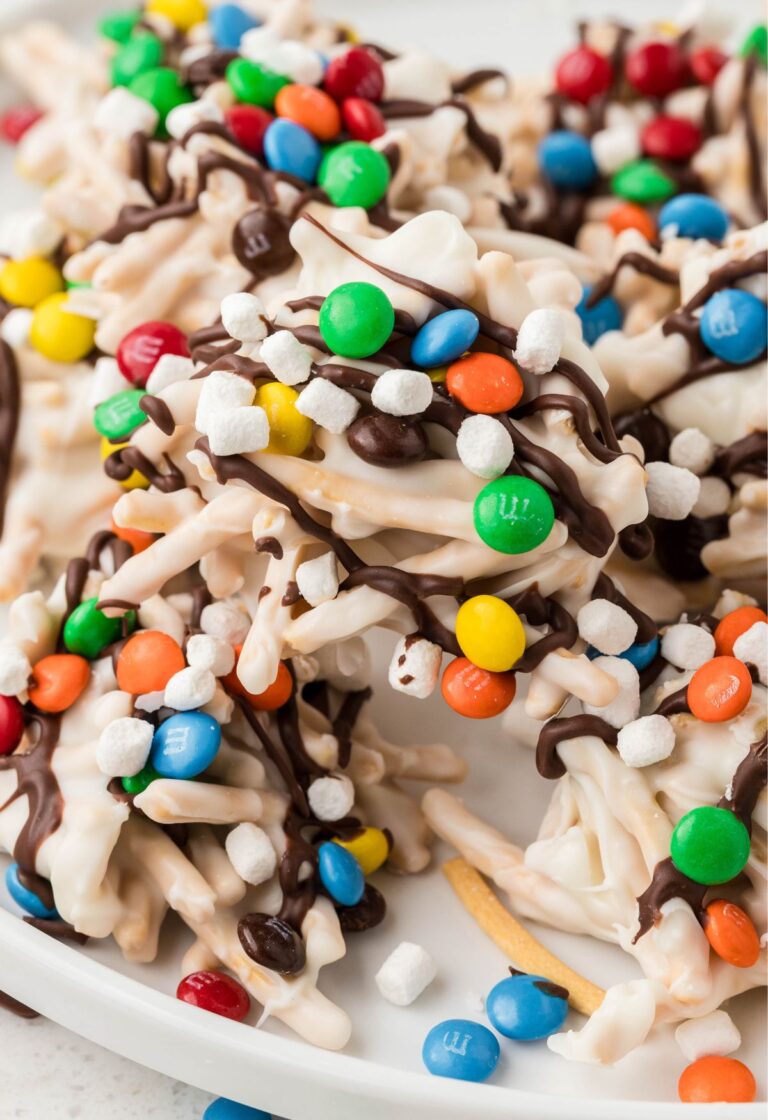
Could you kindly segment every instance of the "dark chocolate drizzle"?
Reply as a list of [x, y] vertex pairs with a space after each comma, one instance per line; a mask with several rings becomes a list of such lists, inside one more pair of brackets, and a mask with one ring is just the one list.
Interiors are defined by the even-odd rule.
[[599, 716], [586, 714], [555, 718], [546, 723], [539, 734], [536, 751], [536, 767], [543, 778], [556, 779], [565, 775], [567, 769], [559, 756], [557, 749], [560, 743], [583, 736], [596, 736], [612, 747], [617, 743], [618, 731]]
[[6, 341], [0, 339], [0, 538], [3, 532], [5, 511], [8, 495], [21, 406], [21, 389], [17, 363], [13, 351]]

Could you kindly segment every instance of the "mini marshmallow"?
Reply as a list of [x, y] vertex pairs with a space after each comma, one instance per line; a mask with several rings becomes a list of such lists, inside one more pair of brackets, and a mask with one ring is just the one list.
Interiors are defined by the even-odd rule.
[[19, 260], [37, 256], [50, 257], [61, 241], [64, 234], [62, 227], [41, 210], [29, 210], [12, 212], [5, 216], [0, 223], [0, 254]]
[[208, 435], [209, 425], [214, 414], [229, 409], [250, 406], [254, 398], [253, 385], [248, 381], [229, 371], [214, 371], [204, 379], [197, 406], [195, 424], [198, 431]]
[[0, 326], [0, 337], [12, 347], [17, 348], [27, 345], [29, 341], [29, 336], [33, 318], [32, 310], [25, 308], [12, 308], [4, 317]]
[[123, 375], [120, 370], [116, 359], [109, 357], [100, 357], [95, 364], [94, 373], [89, 390], [88, 400], [90, 405], [94, 407], [120, 392], [136, 388]]
[[614, 728], [620, 729], [638, 717], [640, 709], [640, 684], [637, 669], [627, 660], [612, 656], [601, 656], [593, 660], [592, 664], [601, 669], [616, 680], [620, 687], [616, 698], [603, 708], [584, 703], [584, 711], [589, 714], [599, 716]]
[[220, 107], [213, 101], [209, 99], [204, 99], [185, 103], [175, 106], [168, 114], [166, 120], [166, 128], [168, 132], [174, 139], [181, 140], [189, 130], [200, 124], [208, 121], [223, 122], [224, 115]]
[[727, 587], [721, 594], [711, 612], [715, 618], [720, 619], [740, 607], [747, 606], [758, 606], [757, 599], [744, 593]]
[[244, 821], [229, 832], [225, 840], [226, 853], [234, 869], [244, 881], [257, 886], [269, 880], [275, 873], [277, 866], [277, 854], [266, 832], [255, 824]]
[[297, 586], [302, 597], [311, 606], [316, 606], [332, 599], [338, 594], [339, 582], [335, 553], [329, 551], [314, 559], [306, 561], [298, 565], [295, 575]]
[[578, 612], [577, 623], [580, 636], [601, 653], [613, 655], [622, 653], [636, 640], [638, 625], [624, 608], [606, 599], [597, 598], [584, 605]]
[[14, 645], [0, 646], [0, 696], [12, 697], [26, 691], [32, 670], [30, 662], [24, 653]]
[[354, 786], [351, 780], [344, 774], [334, 774], [314, 780], [308, 787], [307, 796], [310, 808], [318, 820], [331, 822], [341, 820], [349, 814], [354, 804], [355, 794]]
[[700, 479], [700, 488], [699, 495], [692, 511], [695, 516], [703, 518], [719, 516], [727, 512], [731, 503], [731, 489], [723, 479], [713, 476], [708, 476]]
[[733, 647], [734, 654], [739, 660], [754, 666], [757, 670], [759, 679], [762, 684], [768, 684], [768, 623], [759, 620], [735, 640]]
[[122, 86], [116, 86], [103, 97], [97, 106], [94, 116], [94, 125], [100, 132], [128, 141], [132, 135], [138, 132], [149, 136], [154, 135], [159, 121], [158, 111], [146, 100], [137, 96]]
[[504, 473], [514, 457], [514, 446], [511, 437], [505, 427], [495, 418], [485, 415], [472, 415], [463, 420], [458, 431], [456, 446], [459, 457], [464, 466], [473, 474], [484, 479], [493, 479]]
[[696, 670], [715, 655], [715, 640], [712, 634], [703, 627], [688, 623], [679, 623], [669, 627], [661, 638], [661, 653], [666, 660], [679, 669], [687, 671]]
[[195, 372], [195, 363], [189, 358], [173, 354], [163, 354], [157, 361], [149, 376], [146, 385], [147, 393], [157, 394], [169, 385], [180, 381], [189, 380]]
[[267, 330], [264, 305], [258, 297], [243, 291], [226, 296], [222, 301], [220, 309], [223, 326], [233, 338], [246, 343], [257, 343], [266, 338]]
[[340, 434], [346, 430], [354, 419], [359, 409], [359, 403], [352, 394], [322, 378], [316, 378], [299, 395], [295, 403], [296, 410], [333, 434]]
[[186, 711], [200, 708], [207, 704], [213, 699], [216, 689], [216, 679], [210, 670], [193, 667], [187, 667], [173, 675], [166, 685], [164, 696], [165, 705], [178, 711]]
[[641, 149], [639, 135], [637, 129], [627, 125], [600, 130], [594, 134], [591, 140], [592, 155], [598, 168], [603, 175], [611, 175], [627, 164], [639, 157]]
[[312, 359], [310, 351], [290, 331], [281, 330], [265, 338], [261, 346], [260, 357], [278, 381], [286, 385], [292, 386], [306, 382], [311, 374]]
[[234, 648], [223, 639], [204, 634], [195, 634], [188, 639], [185, 650], [187, 661], [190, 667], [210, 671], [216, 677], [226, 676], [234, 668], [235, 660]]
[[410, 635], [399, 640], [394, 650], [388, 673], [389, 684], [396, 690], [419, 699], [425, 699], [432, 693], [438, 681], [442, 660], [442, 649], [436, 644], [415, 635]]
[[654, 764], [667, 758], [671, 755], [675, 745], [675, 733], [670, 721], [660, 714], [651, 714], [627, 724], [619, 730], [617, 742], [618, 753], [626, 765], [632, 767], [642, 767]]
[[655, 461], [646, 464], [645, 468], [648, 478], [646, 493], [650, 514], [665, 520], [684, 520], [692, 511], [699, 496], [700, 486], [700, 479], [688, 469], [677, 467], [667, 462]]
[[699, 1018], [684, 1021], [675, 1029], [675, 1039], [687, 1060], [693, 1062], [703, 1057], [712, 1056], [725, 1056], [737, 1050], [741, 1044], [741, 1036], [737, 1027], [727, 1012], [719, 1009]]
[[149, 713], [154, 713], [164, 706], [165, 700], [165, 695], [164, 690], [158, 690], [137, 696], [134, 703], [135, 709]]
[[96, 748], [96, 762], [101, 772], [111, 777], [130, 777], [142, 770], [148, 759], [153, 737], [153, 726], [147, 721], [132, 717], [121, 717], [110, 722], [102, 731]]
[[238, 608], [228, 603], [219, 601], [206, 606], [201, 613], [200, 625], [203, 633], [222, 639], [233, 646], [240, 644], [244, 641], [250, 628], [250, 622], [248, 616]]
[[428, 375], [419, 371], [404, 369], [390, 369], [380, 375], [377, 379], [372, 391], [371, 400], [374, 407], [385, 413], [396, 416], [409, 416], [423, 413], [432, 402], [433, 392], [433, 385]]
[[515, 358], [524, 369], [536, 374], [542, 375], [551, 371], [559, 359], [565, 338], [566, 328], [566, 321], [562, 312], [555, 309], [539, 308], [526, 315], [519, 329], [515, 354]]
[[269, 442], [270, 428], [266, 412], [260, 406], [247, 406], [239, 408], [222, 410], [214, 413], [208, 421], [208, 433], [210, 449], [214, 454], [223, 456], [256, 452], [265, 448]]
[[263, 64], [275, 73], [289, 77], [293, 82], [309, 85], [317, 85], [321, 82], [323, 74], [323, 65], [319, 53], [299, 42], [279, 39], [274, 30], [268, 27], [259, 27], [247, 31], [240, 40], [240, 54], [251, 61]]
[[675, 466], [687, 469], [697, 475], [705, 474], [715, 460], [715, 446], [712, 440], [700, 429], [693, 427], [689, 427], [678, 432], [671, 441], [669, 452], [669, 460]]
[[403, 941], [397, 947], [386, 959], [375, 976], [375, 982], [382, 996], [397, 1006], [405, 1007], [413, 1003], [435, 978], [437, 971], [433, 958], [422, 946], [414, 943]]
[[464, 224], [470, 221], [472, 213], [472, 205], [466, 194], [457, 188], [443, 184], [439, 184], [428, 189], [425, 194], [425, 210], [443, 210], [454, 215]]

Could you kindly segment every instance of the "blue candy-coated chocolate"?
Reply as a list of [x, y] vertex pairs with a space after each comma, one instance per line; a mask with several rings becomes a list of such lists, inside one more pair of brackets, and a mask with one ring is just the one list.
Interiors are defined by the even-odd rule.
[[623, 322], [623, 313], [620, 305], [614, 297], [608, 295], [599, 300], [592, 306], [587, 307], [587, 302], [591, 292], [591, 286], [585, 286], [582, 297], [575, 309], [582, 323], [583, 338], [591, 346], [606, 332], [620, 329]]
[[273, 1120], [272, 1115], [260, 1109], [255, 1108], [224, 1098], [218, 1098], [211, 1103], [203, 1114], [202, 1120]]
[[342, 906], [354, 906], [362, 899], [365, 889], [365, 878], [359, 863], [352, 853], [332, 842], [323, 842], [318, 849], [318, 869], [321, 881], [325, 889], [332, 898]]
[[[640, 672], [650, 665], [657, 655], [660, 647], [660, 642], [658, 636], [645, 643], [635, 643], [618, 655], [621, 658], [627, 660]], [[595, 653], [595, 657], [599, 654]]]
[[458, 358], [473, 344], [479, 333], [479, 320], [473, 312], [465, 309], [457, 309], [444, 312], [425, 322], [414, 337], [411, 347], [411, 359], [418, 366], [425, 369], [438, 367], [454, 361]]
[[283, 118], [278, 118], [271, 122], [264, 135], [263, 143], [265, 158], [269, 167], [273, 170], [294, 175], [307, 182], [314, 182], [322, 157], [322, 150], [319, 144], [309, 131], [293, 121]]
[[19, 863], [13, 862], [6, 868], [5, 879], [6, 887], [9, 894], [19, 907], [33, 917], [43, 919], [55, 919], [59, 917], [58, 913], [55, 908], [47, 908], [39, 897], [20, 882], [19, 877]]
[[422, 1050], [422, 1058], [428, 1071], [437, 1076], [476, 1082], [486, 1081], [494, 1071], [500, 1058], [500, 1045], [494, 1034], [484, 1025], [466, 1019], [449, 1019], [438, 1024], [428, 1032]]
[[190, 711], [176, 714], [163, 722], [154, 734], [149, 761], [161, 777], [177, 779], [191, 779], [202, 773], [211, 763], [217, 754], [221, 740], [221, 728], [217, 720], [205, 713], [198, 711]]
[[695, 193], [685, 193], [676, 196], [662, 206], [658, 218], [658, 227], [660, 234], [675, 234], [680, 237], [697, 239], [702, 238], [720, 242], [725, 235], [729, 222], [727, 213], [719, 203], [707, 195]]
[[540, 143], [538, 149], [539, 162], [543, 173], [556, 188], [563, 190], [584, 190], [591, 186], [598, 177], [598, 169], [594, 159], [589, 141], [583, 136], [570, 130], [556, 130], [547, 135]]
[[238, 50], [243, 35], [248, 31], [261, 25], [261, 21], [256, 18], [237, 4], [225, 3], [211, 9], [208, 17], [214, 42], [218, 48], [228, 50]]
[[755, 361], [765, 351], [768, 328], [768, 311], [765, 303], [752, 293], [735, 288], [718, 291], [705, 303], [701, 313], [700, 326], [701, 337], [708, 350], [724, 361], [734, 365], [744, 365]]
[[560, 989], [545, 978], [537, 975], [512, 975], [497, 983], [486, 999], [486, 1009], [490, 1022], [499, 1033], [508, 1038], [526, 1041], [545, 1038], [559, 1029], [567, 1016], [568, 1004], [564, 989]]

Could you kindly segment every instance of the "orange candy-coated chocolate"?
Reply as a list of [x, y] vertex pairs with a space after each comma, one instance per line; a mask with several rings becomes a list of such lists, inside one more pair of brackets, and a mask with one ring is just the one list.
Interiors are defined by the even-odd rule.
[[723, 655], [733, 655], [733, 647], [738, 638], [758, 622], [768, 622], [768, 615], [758, 607], [752, 606], [745, 606], [736, 609], [723, 617], [718, 624], [714, 633], [717, 653]]
[[130, 529], [118, 526], [112, 518], [111, 526], [111, 530], [117, 537], [130, 545], [133, 551], [134, 555], [141, 553], [153, 543], [157, 539], [155, 534], [138, 530]]
[[715, 899], [706, 906], [704, 922], [704, 931], [713, 950], [719, 957], [735, 967], [748, 968], [757, 962], [760, 952], [760, 939], [750, 916], [737, 905], [725, 899]]
[[605, 220], [607, 224], [616, 235], [627, 229], [636, 229], [649, 241], [654, 241], [656, 237], [656, 227], [653, 219], [649, 212], [642, 207], [631, 203], [624, 203], [612, 210]]
[[279, 91], [275, 100], [275, 111], [279, 117], [289, 119], [303, 127], [318, 139], [325, 141], [331, 140], [340, 132], [341, 120], [339, 108], [330, 96], [323, 91], [314, 87], [297, 83], [285, 86]]
[[472, 719], [486, 719], [497, 715], [507, 708], [514, 698], [516, 689], [516, 681], [514, 672], [493, 672], [479, 668], [466, 658], [458, 657], [447, 666], [443, 676], [441, 686], [443, 696], [447, 704], [459, 714]]
[[134, 634], [121, 649], [117, 659], [116, 672], [117, 681], [121, 690], [136, 695], [164, 690], [171, 677], [186, 667], [186, 662], [181, 647], [172, 637], [160, 631], [149, 630]]
[[73, 654], [55, 654], [42, 658], [32, 669], [32, 684], [29, 689], [29, 698], [32, 704], [41, 711], [48, 713], [61, 713], [73, 705], [87, 686], [90, 676], [90, 666], [86, 658]]
[[[244, 686], [237, 675], [237, 662], [232, 670], [222, 681], [228, 691], [247, 700], [250, 706], [256, 710], [263, 711], [273, 711], [283, 706], [291, 696], [293, 689], [293, 679], [290, 672], [285, 663], [280, 661], [276, 678], [262, 693], [256, 694], [249, 692]], [[242, 645], [237, 645], [235, 650], [238, 661], [242, 650]]]
[[687, 690], [687, 699], [691, 712], [704, 722], [724, 722], [734, 718], [742, 712], [749, 702], [752, 691], [752, 679], [744, 663], [731, 656], [716, 656], [699, 668], [690, 680]]
[[487, 353], [470, 353], [450, 365], [447, 371], [446, 384], [451, 395], [472, 412], [486, 414], [506, 412], [518, 403], [523, 393], [524, 387], [520, 374], [512, 362], [498, 355]]
[[678, 1082], [678, 1091], [680, 1100], [689, 1103], [744, 1103], [754, 1101], [756, 1093], [756, 1084], [754, 1076], [746, 1065], [736, 1059], [720, 1056], [706, 1056], [695, 1061], [684, 1070]]

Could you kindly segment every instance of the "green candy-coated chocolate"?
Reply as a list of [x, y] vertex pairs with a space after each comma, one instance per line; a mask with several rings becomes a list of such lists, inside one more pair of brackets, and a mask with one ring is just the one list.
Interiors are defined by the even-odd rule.
[[554, 523], [554, 508], [548, 492], [535, 480], [520, 476], [506, 475], [493, 480], [484, 487], [476, 497], [474, 505], [474, 524], [478, 535], [485, 544], [497, 551], [512, 555], [528, 552], [540, 545], [548, 536]]
[[146, 415], [139, 407], [139, 402], [147, 393], [142, 389], [121, 391], [99, 404], [94, 411], [94, 426], [100, 434], [110, 440], [126, 439], [136, 428], [146, 420]]
[[750, 852], [750, 839], [748, 831], [740, 819], [732, 812], [727, 809], [712, 806], [703, 806], [692, 810], [683, 816], [677, 824], [671, 837], [670, 852], [674, 866], [686, 876], [698, 883], [710, 885], [725, 883], [735, 878], [744, 868]]
[[629, 201], [642, 204], [663, 202], [677, 192], [677, 184], [651, 160], [641, 159], [628, 164], [615, 173], [611, 180], [611, 189], [614, 194]]
[[764, 67], [768, 66], [768, 27], [764, 24], [760, 24], [752, 28], [744, 40], [740, 48], [739, 53], [743, 58], [753, 54], [757, 56], [761, 63]]
[[101, 19], [98, 25], [98, 31], [104, 37], [124, 45], [130, 38], [133, 31], [141, 16], [140, 10], [131, 10], [110, 13]]
[[238, 100], [243, 103], [252, 104], [268, 109], [272, 109], [277, 95], [282, 88], [292, 84], [291, 79], [275, 72], [262, 65], [243, 58], [238, 58], [231, 61], [226, 68], [226, 80]]
[[175, 70], [167, 67], [157, 67], [139, 74], [130, 84], [130, 91], [150, 103], [158, 111], [159, 119], [157, 131], [159, 135], [163, 135], [165, 130], [165, 122], [168, 115], [177, 106], [194, 100], [191, 90], [183, 83]]
[[394, 326], [394, 309], [385, 292], [377, 286], [364, 282], [348, 282], [334, 289], [324, 300], [319, 313], [319, 328], [322, 337], [334, 354], [351, 358], [364, 358], [378, 351], [388, 341]]
[[128, 777], [123, 777], [121, 781], [124, 791], [129, 794], [137, 795], [143, 792], [150, 784], [161, 776], [149, 763], [145, 767], [136, 774]]
[[326, 154], [321, 163], [318, 175], [318, 183], [328, 195], [334, 205], [340, 207], [360, 206], [367, 209], [374, 206], [382, 200], [386, 194], [391, 175], [389, 163], [383, 154], [361, 141], [351, 141], [339, 145]]
[[159, 66], [163, 58], [163, 45], [159, 37], [150, 32], [143, 32], [129, 39], [115, 55], [111, 63], [111, 77], [113, 86], [129, 86], [138, 76]]
[[98, 597], [94, 597], [81, 602], [70, 615], [65, 624], [63, 633], [64, 645], [69, 652], [91, 659], [98, 657], [104, 648], [120, 638], [124, 631], [129, 632], [136, 627], [136, 611], [129, 611], [122, 617], [110, 618], [97, 608]]

